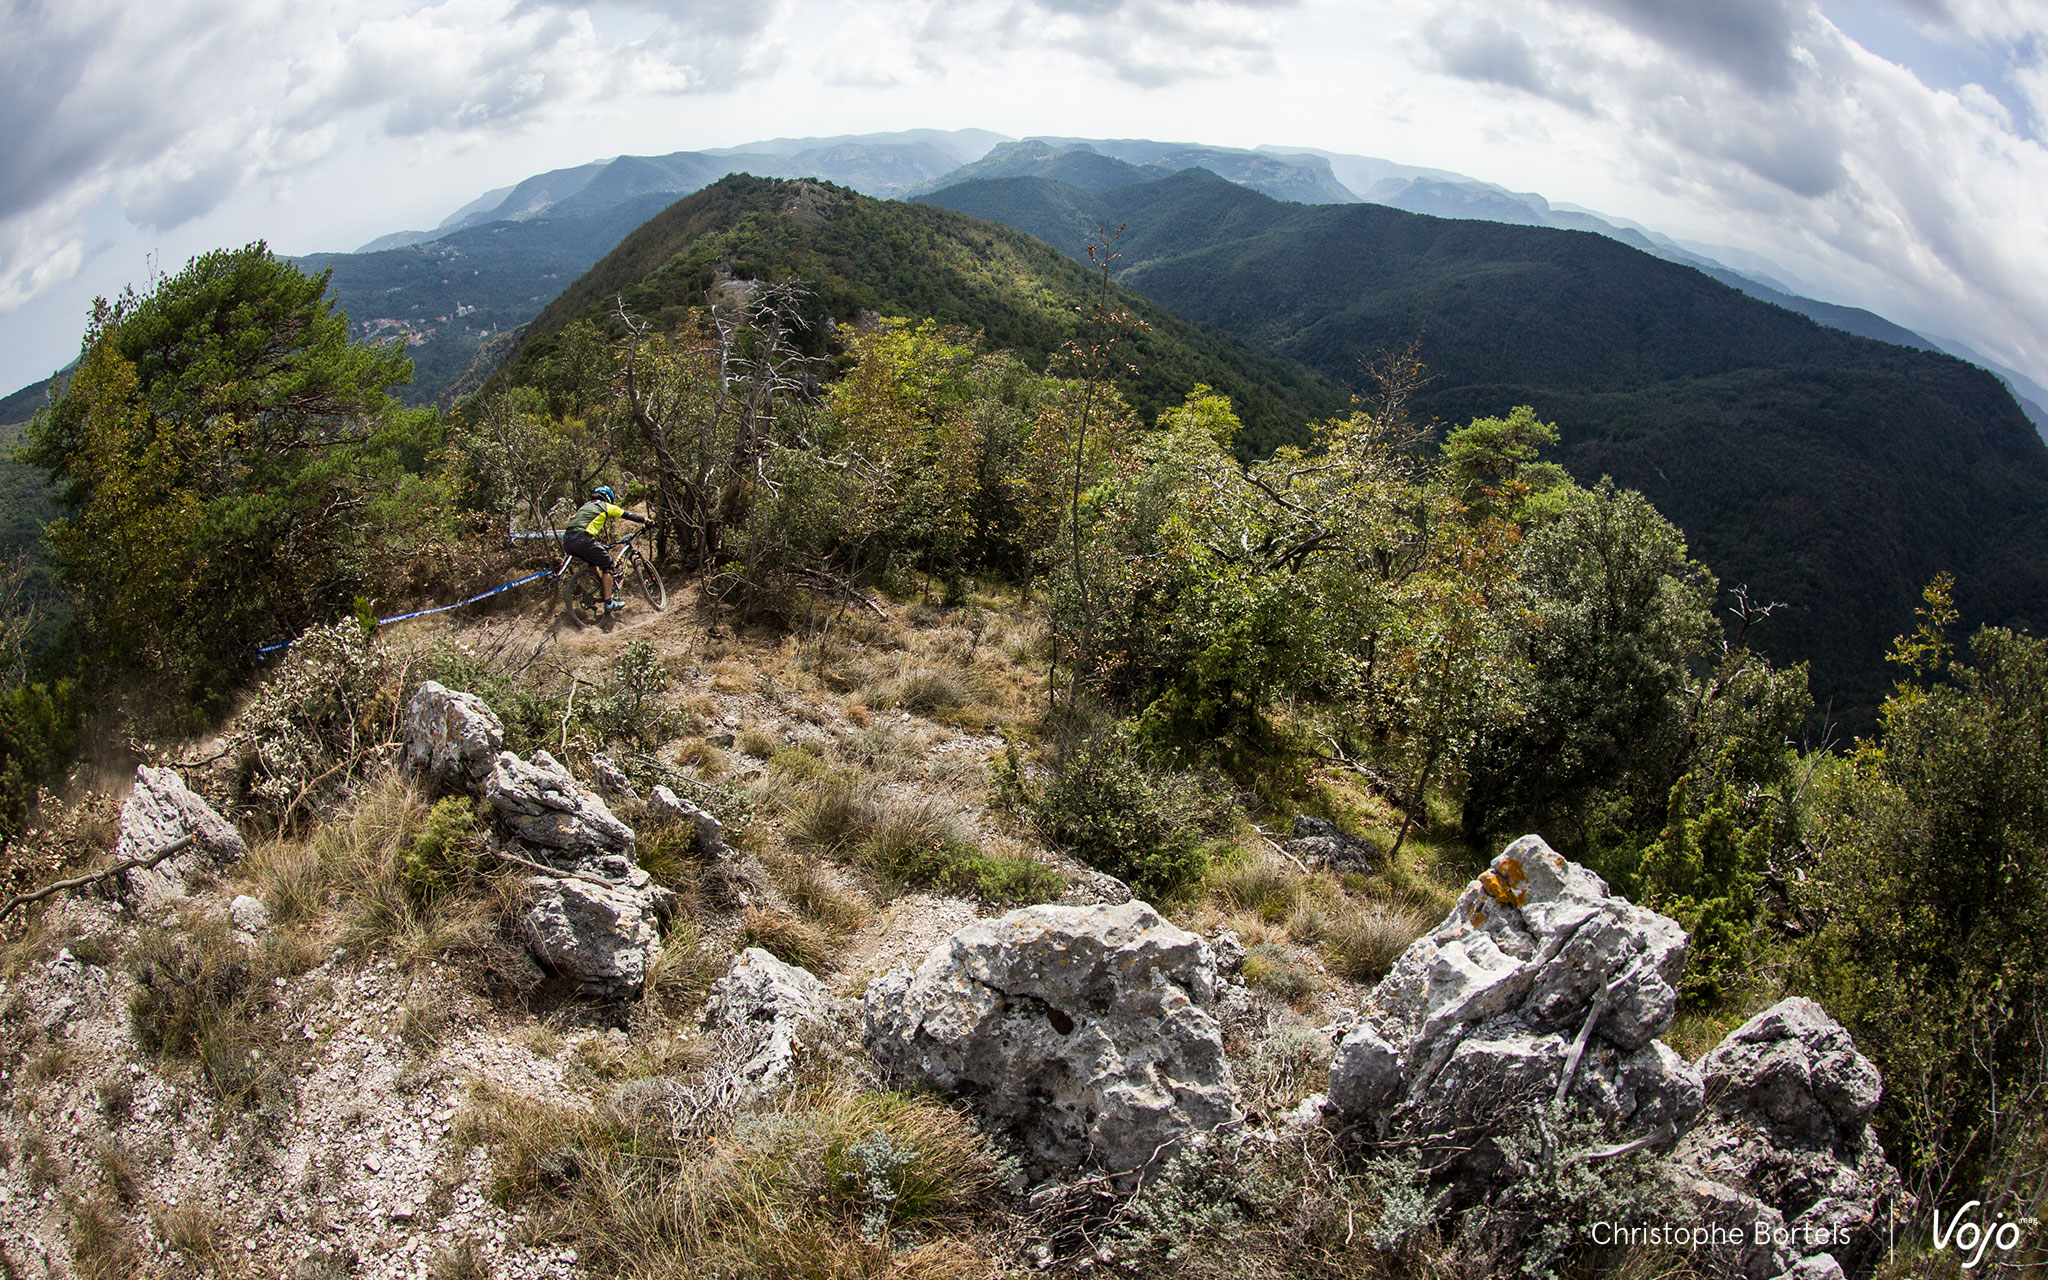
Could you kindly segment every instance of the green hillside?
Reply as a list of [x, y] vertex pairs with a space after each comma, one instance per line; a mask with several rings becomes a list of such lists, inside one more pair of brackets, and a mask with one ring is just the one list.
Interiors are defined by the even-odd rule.
[[[513, 368], [537, 358], [571, 319], [587, 317], [616, 326], [615, 297], [636, 314], [677, 319], [721, 279], [801, 280], [811, 288], [818, 317], [846, 322], [865, 312], [934, 319], [980, 331], [990, 347], [1012, 349], [1041, 364], [1080, 330], [1079, 311], [1091, 286], [1087, 269], [1027, 235], [932, 206], [873, 200], [825, 183], [757, 179], [737, 174], [677, 203], [636, 231], [536, 317]], [[1232, 396], [1246, 425], [1244, 447], [1261, 453], [1298, 436], [1302, 423], [1343, 411], [1348, 397], [1337, 380], [1188, 323], [1156, 304], [1117, 290], [1117, 305], [1130, 307], [1148, 326], [1131, 344], [1130, 359], [1138, 371], [1125, 379], [1124, 394], [1145, 418], [1179, 403], [1192, 384], [1205, 381]]]
[[1095, 224], [1126, 223], [1119, 280], [1167, 307], [1340, 379], [1355, 377], [1359, 356], [1417, 340], [1435, 378], [1420, 405], [1454, 423], [1526, 402], [1561, 427], [1565, 465], [1586, 482], [1607, 474], [1646, 493], [1725, 581], [1792, 606], [1770, 620], [1764, 641], [1780, 658], [1812, 660], [1817, 698], [1847, 724], [1866, 725], [1890, 679], [1882, 655], [1928, 579], [1943, 568], [1955, 572], [1966, 623], [2048, 624], [2048, 452], [2004, 387], [1985, 371], [1944, 355], [1863, 339], [1744, 295], [1697, 272], [1589, 233], [1426, 217], [1372, 205], [1304, 206], [1274, 202], [1209, 174], [1191, 170], [1160, 181], [1100, 191], [1026, 178], [971, 183], [935, 194], [929, 201], [1026, 230], [1071, 253]]

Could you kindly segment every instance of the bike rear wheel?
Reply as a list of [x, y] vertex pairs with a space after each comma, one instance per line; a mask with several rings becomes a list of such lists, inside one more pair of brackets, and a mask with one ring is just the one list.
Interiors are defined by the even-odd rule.
[[654, 610], [658, 612], [665, 610], [666, 602], [665, 588], [658, 572], [648, 560], [636, 554], [633, 559], [633, 568], [635, 581], [640, 592]]
[[587, 566], [579, 566], [564, 578], [561, 591], [564, 608], [574, 625], [581, 629], [597, 625], [605, 615], [602, 587], [596, 572]]

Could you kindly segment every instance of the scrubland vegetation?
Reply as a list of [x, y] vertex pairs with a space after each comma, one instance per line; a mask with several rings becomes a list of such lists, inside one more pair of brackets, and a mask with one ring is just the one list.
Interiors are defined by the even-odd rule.
[[[276, 928], [255, 948], [197, 916], [97, 958], [132, 974], [137, 1042], [252, 1124], [290, 1112], [293, 1045], [266, 1021], [277, 984], [342, 955], [390, 962], [420, 985], [392, 1033], [430, 1047], [455, 1017], [522, 1017], [541, 1039], [573, 1019], [510, 936], [524, 880], [488, 850], [470, 800], [435, 798], [392, 766], [398, 707], [421, 678], [481, 694], [503, 717], [511, 749], [614, 758], [639, 785], [669, 784], [716, 812], [770, 883], [741, 885], [695, 855], [692, 836], [631, 809], [642, 866], [683, 900], [644, 997], [601, 1014], [628, 1032], [622, 1048], [578, 1050], [575, 1097], [552, 1103], [476, 1088], [453, 1141], [488, 1148], [494, 1196], [602, 1275], [967, 1277], [1057, 1264], [1127, 1275], [1436, 1275], [1486, 1251], [1487, 1223], [1441, 1234], [1401, 1173], [1327, 1137], [1238, 1135], [1202, 1148], [1135, 1193], [1086, 1184], [1027, 1200], [999, 1144], [948, 1101], [884, 1091], [857, 1057], [821, 1055], [791, 1092], [752, 1110], [685, 1096], [708, 1051], [693, 1019], [734, 949], [753, 945], [827, 975], [854, 961], [887, 914], [927, 893], [998, 907], [1054, 900], [1093, 873], [1111, 874], [1191, 928], [1236, 930], [1265, 1019], [1227, 1030], [1250, 1108], [1270, 1119], [1316, 1089], [1331, 1046], [1315, 1029], [1382, 975], [1505, 841], [1533, 829], [1693, 935], [1677, 1043], [1693, 1054], [1784, 993], [1819, 998], [1885, 1072], [1880, 1132], [1926, 1209], [1973, 1195], [2036, 1212], [2044, 1157], [2043, 896], [2048, 894], [2048, 654], [2039, 638], [1992, 629], [1955, 638], [1950, 581], [1937, 578], [1896, 649], [1898, 679], [1873, 739], [1836, 741], [1795, 668], [1768, 661], [1773, 604], [1724, 587], [1639, 493], [1576, 483], [1543, 457], [1556, 429], [1522, 406], [1460, 425], [1418, 420], [1407, 406], [1426, 371], [1396, 352], [1350, 414], [1311, 426], [1312, 444], [1241, 463], [1232, 404], [1205, 385], [1143, 422], [1111, 385], [1131, 322], [1102, 298], [1045, 371], [930, 320], [877, 318], [809, 333], [800, 288], [720, 281], [715, 306], [568, 328], [551, 349], [447, 416], [395, 406], [400, 356], [351, 346], [312, 282], [255, 248], [212, 257], [97, 312], [78, 370], [28, 446], [62, 484], [68, 513], [48, 537], [74, 612], [64, 641], [16, 665], [0, 702], [0, 778], [12, 888], [103, 859], [113, 828], [106, 799], [61, 789], [67, 764], [218, 758], [240, 766], [194, 769], [253, 839], [223, 890], [260, 898]], [[550, 643], [535, 590], [476, 623], [375, 629], [376, 614], [528, 572], [503, 532], [544, 527], [602, 480], [651, 513], [676, 606], [599, 643]], [[1325, 818], [1372, 846], [1369, 870], [1308, 868], [1281, 848], [1297, 814]], [[1566, 1222], [1637, 1193], [1622, 1161], [1530, 1210]], [[1544, 1256], [1571, 1274], [1680, 1274], [1678, 1262], [1571, 1247]], [[79, 942], [32, 910], [8, 925], [10, 973]], [[81, 1223], [121, 1216], [116, 1155], [106, 1176], [66, 1182]], [[82, 1273], [120, 1273], [122, 1227], [102, 1224], [73, 1246]], [[483, 1275], [479, 1257], [451, 1246], [436, 1275]], [[294, 635], [290, 653], [259, 667], [252, 646]]]

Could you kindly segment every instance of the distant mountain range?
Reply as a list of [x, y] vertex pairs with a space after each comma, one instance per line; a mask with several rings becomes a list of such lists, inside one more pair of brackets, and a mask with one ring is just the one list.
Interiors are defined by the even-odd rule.
[[[624, 156], [540, 174], [468, 202], [431, 231], [404, 231], [377, 238], [355, 252], [306, 255], [303, 265], [334, 268], [334, 292], [362, 338], [405, 335], [417, 370], [406, 399], [428, 404], [476, 384], [506, 332], [527, 322], [574, 277], [595, 262], [656, 209], [731, 172], [820, 178], [878, 198], [914, 197], [988, 177], [1034, 176], [1092, 189], [1120, 186], [1196, 166], [1278, 200], [1312, 204], [1373, 203], [1434, 216], [1591, 231], [1701, 270], [1743, 292], [1860, 336], [1958, 355], [1999, 375], [2035, 426], [2048, 440], [2048, 389], [1955, 340], [1916, 333], [1866, 311], [1803, 297], [1770, 264], [1735, 251], [1689, 246], [1637, 226], [1447, 171], [1316, 149], [1266, 147], [1250, 150], [1137, 139], [1109, 140], [1045, 137], [1017, 141], [983, 130], [914, 130], [892, 133], [775, 139], [653, 157]], [[0, 424], [25, 420], [45, 399], [41, 382], [0, 400]], [[480, 228], [545, 224], [522, 234], [466, 235]]]
[[656, 157], [626, 156], [536, 175], [513, 186], [497, 189], [462, 207], [431, 232], [407, 231], [381, 237], [355, 250], [361, 255], [426, 242], [486, 222], [589, 216], [649, 194], [684, 195], [699, 189], [731, 172], [744, 172], [765, 177], [819, 177], [875, 196], [892, 197], [928, 187], [933, 179], [959, 169], [1004, 140], [1001, 135], [979, 130], [918, 130], [898, 133], [770, 140], [737, 147], [678, 152]]
[[979, 178], [921, 199], [1025, 231], [1076, 256], [1096, 228], [1122, 226], [1115, 278], [1177, 314], [1354, 384], [1360, 358], [1417, 340], [1434, 379], [1416, 404], [1454, 424], [1528, 403], [1562, 428], [1564, 463], [1588, 484], [1605, 473], [1651, 497], [1724, 581], [1791, 604], [1761, 639], [1773, 656], [1811, 660], [1815, 691], [1851, 723], [1866, 724], [1887, 681], [1883, 654], [1935, 572], [1955, 571], [1969, 620], [2048, 627], [2048, 450], [1994, 375], [1943, 353], [1861, 337], [1760, 300], [1697, 271], [1592, 233], [1420, 215], [1373, 204], [1307, 205], [1277, 202], [1199, 168], [1127, 185], [1096, 189], [1039, 177]]

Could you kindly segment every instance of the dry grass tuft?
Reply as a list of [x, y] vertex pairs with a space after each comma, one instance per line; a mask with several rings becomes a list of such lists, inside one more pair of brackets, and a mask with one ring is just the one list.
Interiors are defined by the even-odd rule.
[[1334, 972], [1357, 982], [1376, 982], [1384, 976], [1407, 947], [1431, 928], [1430, 922], [1419, 911], [1398, 903], [1376, 902], [1364, 905], [1336, 919], [1324, 933], [1323, 949]]
[[684, 1015], [701, 1005], [711, 986], [725, 971], [724, 958], [703, 949], [701, 930], [695, 921], [680, 913], [673, 918], [663, 941], [663, 948], [649, 969], [644, 986], [641, 1003], [636, 1013], [650, 1020], [663, 1020]]
[[780, 1109], [736, 1115], [712, 1143], [673, 1141], [651, 1130], [627, 1128], [618, 1118], [534, 1101], [483, 1086], [475, 1092], [459, 1123], [458, 1141], [481, 1143], [493, 1152], [493, 1195], [501, 1204], [525, 1211], [539, 1239], [574, 1244], [598, 1269], [630, 1278], [689, 1274], [712, 1280], [767, 1280], [785, 1277], [979, 1277], [1000, 1269], [982, 1243], [995, 1225], [997, 1167], [991, 1147], [963, 1114], [928, 1096], [805, 1091], [786, 1099]]
[[832, 952], [832, 938], [824, 929], [814, 922], [786, 912], [751, 908], [746, 911], [737, 941], [740, 948], [758, 947], [786, 963], [820, 974], [828, 967]]
[[80, 1280], [128, 1280], [138, 1272], [141, 1256], [135, 1233], [117, 1207], [97, 1196], [68, 1204], [68, 1233], [73, 1265]]
[[437, 1251], [429, 1261], [427, 1271], [428, 1280], [489, 1280], [493, 1274], [488, 1253], [472, 1238], [464, 1238]]
[[[337, 939], [354, 950], [385, 953], [410, 969], [444, 958], [461, 958], [486, 974], [518, 986], [524, 971], [509, 936], [526, 906], [525, 877], [513, 867], [487, 865], [476, 833], [437, 815], [424, 792], [404, 773], [393, 768], [366, 784], [344, 819], [321, 826], [305, 847], [318, 864], [325, 889], [321, 897], [338, 905]], [[277, 877], [264, 883], [266, 890], [294, 900], [307, 877], [302, 856], [274, 853], [262, 864]]]
[[849, 935], [866, 923], [873, 913], [866, 895], [841, 883], [839, 877], [822, 860], [800, 854], [789, 854], [769, 861], [768, 865], [776, 886], [797, 914], [819, 926], [835, 939]]

